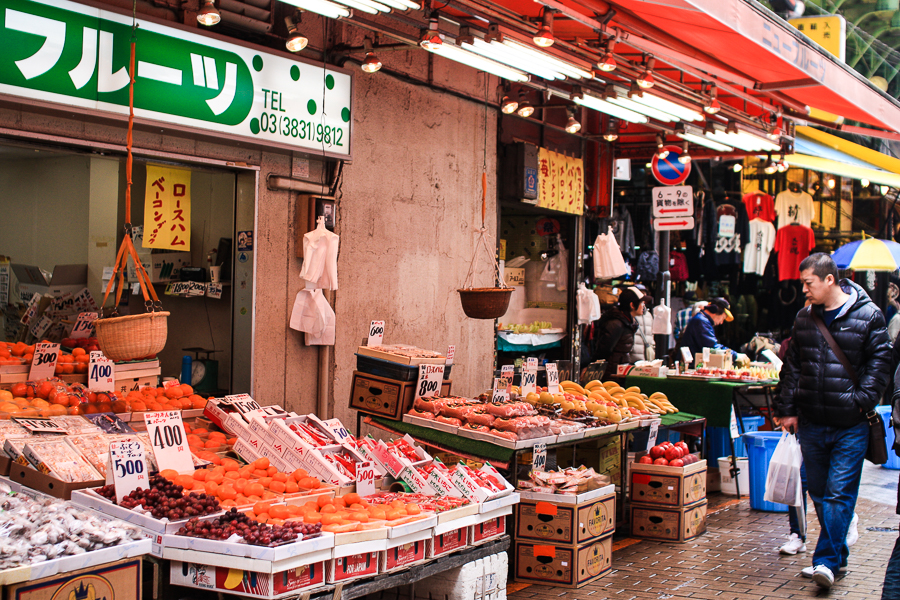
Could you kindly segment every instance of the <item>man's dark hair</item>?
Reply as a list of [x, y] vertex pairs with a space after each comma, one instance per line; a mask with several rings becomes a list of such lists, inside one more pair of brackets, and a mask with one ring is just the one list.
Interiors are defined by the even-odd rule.
[[806, 258], [800, 263], [799, 270], [801, 273], [806, 270], [811, 269], [813, 274], [823, 281], [828, 275], [832, 275], [836, 283], [838, 279], [838, 270], [834, 261], [830, 255], [823, 253], [813, 253]]

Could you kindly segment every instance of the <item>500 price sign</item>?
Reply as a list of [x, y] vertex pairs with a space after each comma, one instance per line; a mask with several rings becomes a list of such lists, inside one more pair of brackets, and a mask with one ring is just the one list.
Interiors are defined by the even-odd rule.
[[144, 417], [153, 452], [160, 470], [173, 469], [180, 473], [193, 471], [194, 467], [192, 458], [186, 442], [186, 436], [181, 413], [177, 411], [160, 411], [162, 412], [145, 413]]
[[427, 364], [419, 366], [419, 377], [417, 381], [416, 388], [415, 398], [424, 398], [437, 396], [442, 384], [445, 365], [433, 365]]
[[107, 464], [107, 482], [111, 473], [116, 494], [117, 502], [121, 503], [122, 499], [137, 488], [148, 487], [148, 472], [143, 445], [138, 440], [111, 442], [109, 446], [109, 456]]

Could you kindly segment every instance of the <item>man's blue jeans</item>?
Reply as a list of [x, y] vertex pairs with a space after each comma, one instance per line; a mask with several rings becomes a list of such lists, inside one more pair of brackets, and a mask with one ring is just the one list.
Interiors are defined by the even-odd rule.
[[884, 600], [900, 600], [900, 537], [898, 537], [891, 556], [887, 566], [881, 599]]
[[799, 428], [799, 437], [807, 479], [809, 495], [815, 506], [821, 529], [812, 562], [814, 566], [824, 565], [837, 574], [839, 567], [847, 564], [849, 549], [846, 545], [846, 538], [857, 500], [863, 462], [868, 444], [868, 423], [864, 421], [853, 427], [843, 428], [817, 425], [801, 421]]

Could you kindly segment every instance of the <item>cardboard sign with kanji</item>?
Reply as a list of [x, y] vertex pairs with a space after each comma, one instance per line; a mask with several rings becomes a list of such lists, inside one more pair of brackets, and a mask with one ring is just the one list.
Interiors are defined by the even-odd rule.
[[148, 165], [145, 198], [143, 248], [151, 248], [190, 251], [191, 219], [191, 172], [187, 170]]

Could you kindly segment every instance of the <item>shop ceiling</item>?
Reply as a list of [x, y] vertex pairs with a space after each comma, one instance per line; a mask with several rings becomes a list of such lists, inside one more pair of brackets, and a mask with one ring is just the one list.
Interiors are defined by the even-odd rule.
[[[533, 116], [561, 128], [577, 114], [565, 109], [579, 105], [605, 114], [600, 131], [580, 131], [590, 137], [618, 135], [617, 156], [648, 158], [660, 143], [690, 143], [691, 155], [738, 156], [770, 152], [777, 154], [792, 151], [793, 124], [818, 123], [809, 116], [810, 107], [862, 123], [871, 134], [889, 137], [900, 132], [900, 104], [754, 0], [424, 0], [282, 0], [287, 4], [336, 18], [374, 33], [363, 47], [341, 49], [363, 63], [369, 54], [417, 44], [433, 53], [501, 76], [508, 84], [492, 101], [528, 102], [537, 109]], [[652, 87], [637, 85], [653, 79]]]

